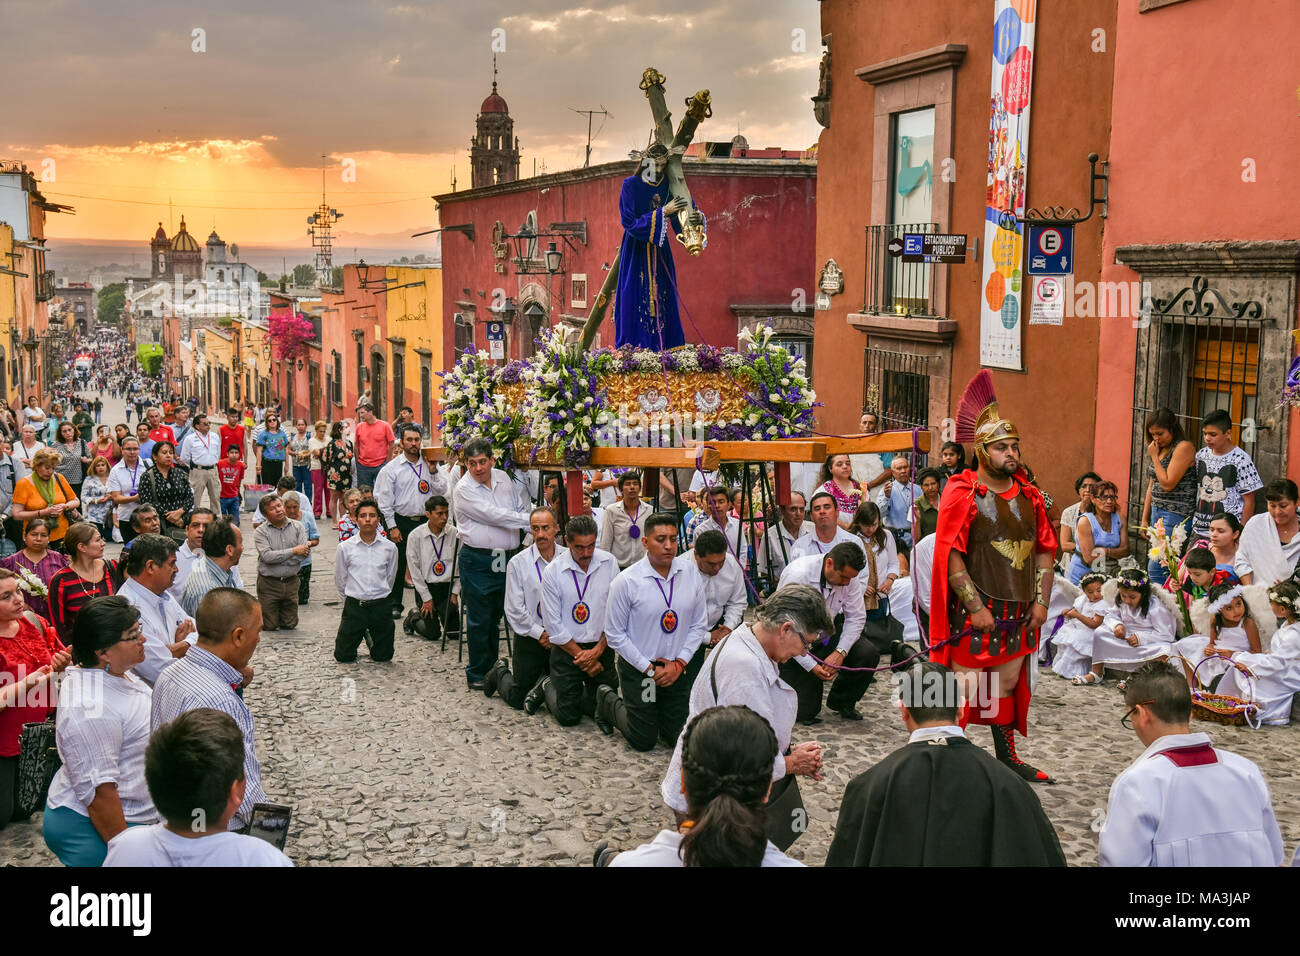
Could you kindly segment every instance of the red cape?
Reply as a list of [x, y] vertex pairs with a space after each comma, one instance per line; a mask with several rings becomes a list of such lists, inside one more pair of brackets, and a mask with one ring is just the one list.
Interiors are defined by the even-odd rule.
[[[969, 469], [950, 476], [941, 497], [937, 522], [935, 548], [932, 567], [930, 625], [931, 643], [938, 643], [949, 636], [948, 605], [949, 589], [947, 568], [950, 553], [954, 548], [964, 553], [971, 522], [977, 513], [975, 495], [977, 488], [988, 490], [978, 480], [976, 471]], [[1055, 554], [1058, 539], [1047, 514], [1046, 505], [1041, 492], [1025, 478], [1023, 471], [1017, 471], [1013, 477], [1035, 508], [1038, 531], [1035, 552]], [[931, 651], [931, 660], [951, 666], [951, 644]]]

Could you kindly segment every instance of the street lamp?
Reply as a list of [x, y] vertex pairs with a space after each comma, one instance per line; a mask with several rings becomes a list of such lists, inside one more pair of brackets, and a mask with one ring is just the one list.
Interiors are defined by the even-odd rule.
[[545, 254], [546, 266], [549, 273], [553, 275], [561, 270], [563, 253], [557, 249], [557, 244], [551, 241]]

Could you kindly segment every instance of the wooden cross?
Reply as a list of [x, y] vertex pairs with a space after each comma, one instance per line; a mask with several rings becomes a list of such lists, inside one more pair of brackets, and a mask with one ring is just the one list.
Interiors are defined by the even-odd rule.
[[[664, 86], [666, 77], [651, 66], [644, 71], [640, 86], [649, 102], [658, 138], [670, 149], [665, 173], [672, 197], [686, 200], [688, 211], [694, 208], [682, 168], [681, 157], [691, 142], [700, 122], [712, 115], [710, 91], [706, 89], [698, 91], [685, 101], [687, 109], [674, 135], [672, 128], [671, 114], [667, 107]], [[581, 345], [584, 350], [591, 347], [617, 284], [619, 269], [619, 255], [616, 249], [614, 259], [594, 302], [590, 315], [584, 327]], [[686, 243], [688, 251], [693, 255], [699, 255], [700, 247], [697, 240], [690, 238]]]

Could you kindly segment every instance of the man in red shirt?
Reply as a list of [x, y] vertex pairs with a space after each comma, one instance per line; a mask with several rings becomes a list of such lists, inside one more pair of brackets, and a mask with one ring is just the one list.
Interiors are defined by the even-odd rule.
[[226, 447], [226, 457], [216, 467], [218, 477], [220, 484], [220, 506], [222, 515], [239, 521], [240, 490], [246, 467], [240, 459], [240, 449], [232, 444]]
[[365, 403], [359, 407], [360, 420], [355, 427], [355, 445], [358, 479], [358, 487], [374, 487], [377, 476], [382, 467], [391, 459], [395, 437], [389, 423], [376, 418], [373, 404]]
[[228, 424], [221, 426], [219, 431], [220, 437], [220, 446], [224, 450], [233, 445], [238, 448], [238, 460], [243, 461], [245, 452], [246, 442], [245, 428], [242, 424], [237, 408], [232, 407], [227, 410]]
[[162, 410], [156, 407], [150, 407], [146, 413], [146, 419], [149, 429], [148, 438], [155, 442], [166, 440], [175, 446], [175, 439], [172, 429], [162, 421]]

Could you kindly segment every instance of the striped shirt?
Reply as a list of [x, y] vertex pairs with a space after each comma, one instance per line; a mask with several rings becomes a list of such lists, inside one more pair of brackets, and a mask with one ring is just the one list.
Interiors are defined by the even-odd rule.
[[199, 708], [212, 708], [232, 716], [243, 735], [246, 788], [244, 800], [227, 827], [232, 830], [240, 830], [248, 823], [254, 804], [268, 802], [260, 781], [260, 766], [256, 753], [254, 738], [254, 724], [251, 711], [235, 691], [243, 679], [239, 672], [203, 647], [193, 645], [185, 656], [164, 671], [155, 682], [150, 724], [154, 730], [184, 713]]
[[114, 578], [118, 571], [115, 562], [104, 560], [104, 577], [98, 582], [85, 581], [72, 567], [65, 567], [54, 574], [48, 584], [51, 621], [63, 642], [70, 647], [73, 628], [77, 615], [90, 601], [98, 597], [112, 596], [115, 592]]
[[182, 609], [192, 617], [196, 615], [198, 606], [202, 599], [209, 591], [219, 587], [232, 587], [237, 588], [241, 586], [236, 569], [232, 567], [231, 571], [224, 571], [205, 553], [193, 566], [185, 585], [180, 601]]

